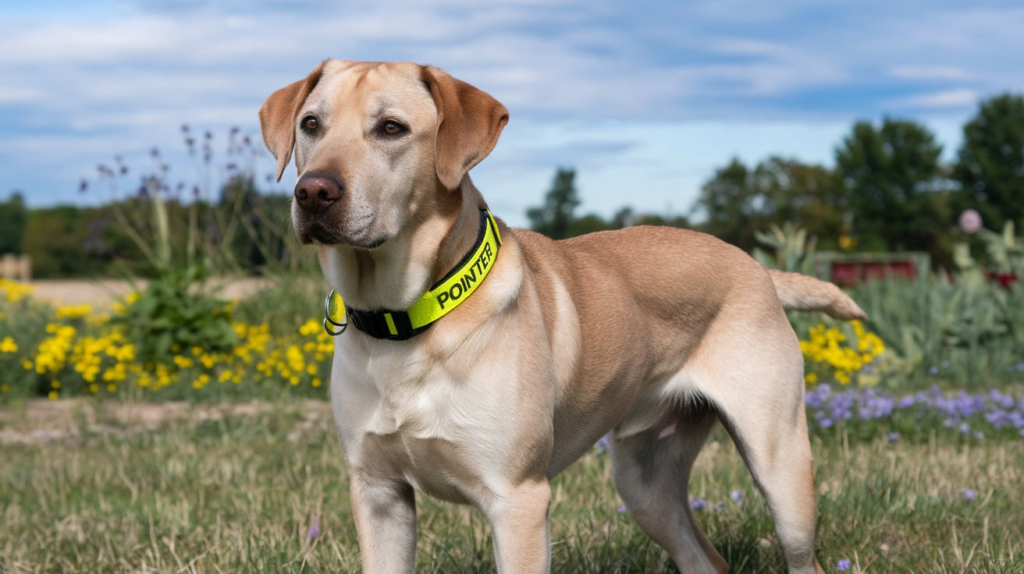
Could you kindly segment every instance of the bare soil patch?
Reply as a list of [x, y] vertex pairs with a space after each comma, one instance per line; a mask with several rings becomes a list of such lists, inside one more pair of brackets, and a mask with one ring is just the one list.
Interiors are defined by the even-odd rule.
[[[132, 282], [118, 279], [103, 279], [83, 280], [70, 279], [66, 280], [38, 280], [31, 283], [35, 290], [33, 295], [36, 299], [54, 304], [67, 305], [91, 304], [97, 308], [107, 308], [116, 300], [122, 298], [133, 290]], [[245, 277], [235, 278], [216, 279], [209, 281], [208, 289], [223, 298], [231, 300], [242, 299], [270, 285], [273, 280], [264, 278]], [[147, 284], [145, 279], [134, 280], [135, 288], [144, 289]]]
[[327, 401], [310, 400], [289, 402], [285, 405], [255, 400], [243, 403], [196, 404], [183, 401], [159, 402], [152, 403], [81, 398], [56, 401], [44, 399], [30, 399], [18, 407], [0, 409], [0, 445], [22, 445], [74, 441], [85, 435], [106, 434], [120, 434], [158, 430], [179, 421], [196, 422], [237, 417], [251, 417], [271, 411], [294, 410], [314, 418], [330, 416], [330, 405]]

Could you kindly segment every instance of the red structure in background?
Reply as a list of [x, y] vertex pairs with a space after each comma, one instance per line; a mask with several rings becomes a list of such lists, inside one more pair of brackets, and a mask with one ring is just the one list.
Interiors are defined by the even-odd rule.
[[[921, 276], [927, 276], [930, 271], [930, 259], [928, 254], [923, 252], [874, 253], [850, 254], [831, 252], [820, 252], [816, 259], [816, 272], [818, 276], [829, 280], [844, 287], [848, 287], [874, 279], [897, 277], [912, 281]], [[1020, 279], [1016, 273], [986, 273], [987, 280], [997, 283], [1004, 289], [1008, 289]]]
[[831, 252], [818, 253], [816, 264], [818, 276], [843, 286], [848, 287], [874, 279], [897, 277], [904, 278], [911, 281], [922, 275], [927, 275], [930, 270], [930, 258], [926, 252], [871, 253], [844, 254]]
[[831, 280], [839, 285], [850, 286], [872, 279], [892, 277], [901, 277], [911, 280], [917, 279], [917, 271], [915, 265], [911, 261], [866, 262], [832, 261], [830, 271]]

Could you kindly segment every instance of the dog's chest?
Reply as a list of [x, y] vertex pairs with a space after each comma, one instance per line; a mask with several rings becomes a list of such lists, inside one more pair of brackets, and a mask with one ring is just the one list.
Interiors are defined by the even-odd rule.
[[432, 363], [414, 354], [367, 361], [350, 356], [336, 357], [332, 382], [332, 401], [336, 420], [349, 465], [384, 479], [403, 479], [432, 496], [456, 502], [467, 502], [485, 493], [491, 481], [489, 475], [502, 472], [502, 462], [493, 448], [495, 431], [499, 433], [505, 419], [512, 415], [501, 404], [501, 398], [447, 370], [444, 365]]

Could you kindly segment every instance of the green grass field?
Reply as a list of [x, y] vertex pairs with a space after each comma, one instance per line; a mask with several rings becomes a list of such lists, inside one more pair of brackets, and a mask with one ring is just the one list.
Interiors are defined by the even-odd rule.
[[[293, 400], [276, 405], [177, 405], [170, 414], [124, 417], [124, 411], [143, 410], [130, 404], [86, 402], [32, 415], [34, 406], [5, 412], [0, 419], [0, 513], [0, 572], [358, 572], [358, 550], [349, 508], [345, 467], [326, 402]], [[839, 559], [851, 560], [850, 572], [1024, 572], [1024, 443], [1016, 439], [957, 444], [933, 440], [917, 443], [877, 441], [814, 440], [819, 494], [818, 556], [828, 572], [836, 571]], [[607, 455], [594, 450], [556, 480], [551, 511], [554, 572], [675, 572], [665, 553], [646, 539], [627, 513], [620, 513]], [[731, 443], [717, 430], [697, 464], [690, 495], [708, 503], [697, 515], [709, 537], [736, 572], [783, 572], [784, 564], [767, 509]], [[418, 572], [493, 572], [489, 526], [476, 510], [419, 498]], [[734, 490], [743, 494], [739, 504], [730, 497]]]

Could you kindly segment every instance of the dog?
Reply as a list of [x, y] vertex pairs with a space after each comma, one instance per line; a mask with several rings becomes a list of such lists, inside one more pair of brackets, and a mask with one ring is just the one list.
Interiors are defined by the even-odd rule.
[[549, 572], [549, 481], [610, 433], [614, 480], [624, 502], [643, 531], [668, 552], [681, 572], [724, 572], [728, 567], [699, 528], [688, 505], [687, 484], [692, 465], [714, 422], [721, 421], [735, 442], [771, 510], [790, 573], [821, 572], [814, 555], [816, 499], [805, 412], [802, 353], [783, 309], [821, 310], [843, 319], [863, 318], [863, 311], [836, 286], [807, 276], [767, 270], [742, 251], [705, 234], [673, 228], [640, 226], [555, 241], [533, 232], [510, 228], [493, 216], [468, 174], [495, 146], [510, 114], [495, 98], [435, 67], [414, 64], [325, 60], [306, 77], [271, 94], [260, 110], [261, 131], [280, 177], [294, 153], [298, 175], [291, 215], [300, 241], [315, 245], [327, 284], [343, 297], [351, 329], [336, 339], [329, 394], [350, 477], [351, 501], [364, 571], [372, 573], [414, 572], [416, 532], [415, 491], [480, 508], [492, 527], [497, 568], [502, 573]]

